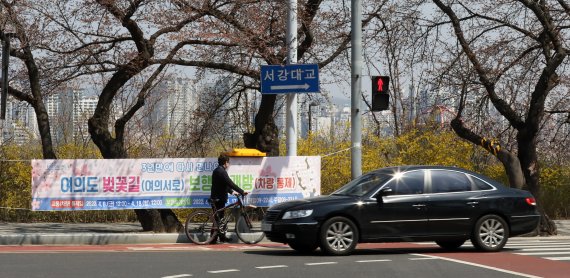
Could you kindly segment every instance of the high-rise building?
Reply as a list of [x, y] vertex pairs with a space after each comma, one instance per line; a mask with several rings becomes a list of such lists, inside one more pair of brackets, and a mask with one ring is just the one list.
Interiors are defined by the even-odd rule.
[[152, 92], [147, 105], [144, 107], [150, 112], [145, 122], [147, 126], [155, 135], [167, 133], [172, 136], [179, 137], [184, 135], [193, 123], [193, 113], [197, 108], [199, 104], [199, 97], [196, 85], [192, 80], [184, 78], [178, 78], [170, 80], [166, 80], [160, 83]]
[[11, 97], [8, 97], [6, 104], [6, 119], [1, 123], [0, 130], [1, 128], [0, 137], [0, 143], [7, 142], [18, 144], [25, 144], [31, 140], [38, 137], [37, 119], [34, 110], [28, 103], [15, 100]]
[[242, 147], [244, 143], [243, 140], [244, 133], [250, 132], [253, 126], [256, 112], [261, 100], [260, 94], [257, 90], [243, 89], [240, 85], [240, 81], [230, 76], [223, 76], [211, 82], [201, 85], [199, 106], [200, 113], [209, 117], [210, 123], [215, 125], [217, 136], [224, 139], [231, 144], [225, 147]]
[[85, 89], [70, 89], [49, 96], [45, 98], [45, 104], [50, 122], [50, 127], [53, 139], [55, 144], [68, 143], [77, 140], [86, 141], [89, 137], [87, 120], [93, 115], [98, 101], [98, 97], [88, 95]]
[[88, 130], [88, 120], [93, 114], [96, 108], [98, 101], [98, 97], [94, 96], [81, 96], [74, 99], [73, 106], [72, 120], [73, 124], [73, 135], [74, 139], [80, 139], [84, 140], [90, 137]]

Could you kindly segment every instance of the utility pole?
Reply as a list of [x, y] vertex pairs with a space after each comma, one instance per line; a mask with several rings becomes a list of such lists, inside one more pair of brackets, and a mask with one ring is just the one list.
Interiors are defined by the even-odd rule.
[[[287, 94], [286, 117], [286, 140], [287, 156], [297, 156], [297, 93]], [[287, 35], [288, 51], [287, 64], [297, 64], [297, 46], [298, 42], [297, 35], [297, 0], [289, 0], [288, 5], [288, 16]]]
[[360, 98], [361, 94], [362, 66], [362, 9], [360, 0], [351, 0], [351, 76], [351, 177], [354, 179], [362, 174], [362, 167], [361, 126]]

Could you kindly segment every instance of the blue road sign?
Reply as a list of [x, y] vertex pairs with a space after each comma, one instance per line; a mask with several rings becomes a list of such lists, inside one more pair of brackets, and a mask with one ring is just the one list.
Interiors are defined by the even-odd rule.
[[267, 65], [261, 66], [261, 94], [275, 94], [298, 93], [316, 93], [320, 91], [319, 86], [318, 64], [291, 64], [289, 65]]

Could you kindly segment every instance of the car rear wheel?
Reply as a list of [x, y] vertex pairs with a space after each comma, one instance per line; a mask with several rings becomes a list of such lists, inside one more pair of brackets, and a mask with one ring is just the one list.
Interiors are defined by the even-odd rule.
[[471, 239], [471, 241], [476, 248], [484, 251], [491, 252], [495, 252], [501, 250], [507, 242], [509, 235], [509, 228], [507, 224], [503, 218], [497, 215], [490, 214], [482, 217], [476, 222]]
[[344, 217], [337, 216], [329, 219], [323, 223], [320, 233], [320, 245], [322, 250], [326, 253], [332, 255], [349, 255], [355, 248], [358, 242], [358, 231], [355, 224], [350, 220]]
[[305, 254], [311, 253], [317, 249], [318, 248], [318, 244], [314, 243], [315, 244], [304, 244], [293, 242], [288, 243], [288, 244], [291, 248], [300, 253]]
[[461, 246], [463, 245], [466, 240], [443, 240], [441, 241], [436, 241], [436, 245], [437, 244], [441, 247], [448, 250], [453, 250], [457, 249]]

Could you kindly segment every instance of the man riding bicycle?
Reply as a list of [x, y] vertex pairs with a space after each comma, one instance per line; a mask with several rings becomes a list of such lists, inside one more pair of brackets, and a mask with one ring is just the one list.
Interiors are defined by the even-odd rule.
[[[228, 199], [228, 193], [232, 194], [234, 190], [243, 196], [247, 195], [247, 193], [236, 185], [230, 178], [227, 172], [229, 165], [229, 156], [222, 154], [218, 158], [218, 167], [213, 171], [212, 176], [212, 183], [210, 199], [212, 200], [212, 205], [214, 206], [214, 210], [216, 210], [224, 207]], [[227, 242], [228, 238], [221, 231], [218, 235], [218, 242]], [[216, 216], [216, 220], [217, 222], [224, 217], [224, 210], [218, 212]]]

